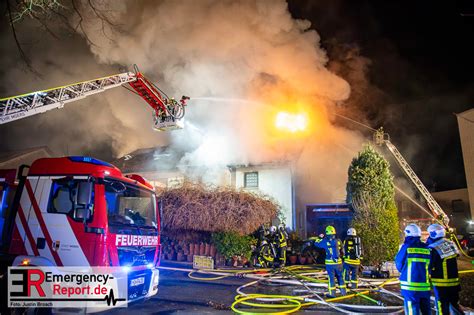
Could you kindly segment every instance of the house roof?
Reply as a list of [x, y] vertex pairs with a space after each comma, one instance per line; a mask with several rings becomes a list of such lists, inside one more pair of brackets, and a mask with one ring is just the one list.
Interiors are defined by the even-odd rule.
[[[186, 154], [186, 152], [177, 150], [168, 146], [157, 146], [159, 147], [154, 147], [138, 149], [110, 162], [112, 164], [121, 169], [123, 173], [139, 172], [162, 171], [168, 171], [177, 170], [178, 164]], [[238, 164], [226, 165], [231, 170], [246, 168], [255, 168], [260, 167], [271, 168], [285, 166], [289, 165], [289, 161], [285, 160], [278, 161], [264, 162], [256, 164]], [[198, 167], [198, 165], [188, 165], [190, 167]]]
[[463, 112], [456, 114], [457, 117], [460, 117], [469, 121], [474, 120], [474, 108], [467, 110]]
[[472, 109], [469, 109], [465, 111], [458, 114], [458, 115], [473, 114], [474, 114], [474, 108], [470, 108]]
[[165, 146], [160, 146], [158, 147], [154, 147], [138, 149], [123, 156], [111, 162], [125, 173], [135, 172], [156, 171], [173, 170], [177, 169], [177, 164], [185, 154], [177, 151]]
[[53, 156], [53, 154], [51, 150], [46, 146], [38, 146], [40, 147], [36, 147], [18, 150], [2, 152], [0, 152], [0, 163], [3, 163], [8, 162], [17, 158], [23, 157], [23, 156], [43, 151], [44, 152], [49, 156]]
[[240, 164], [235, 164], [227, 165], [227, 167], [231, 170], [250, 168], [275, 168], [290, 165], [290, 161], [286, 160], [279, 160], [275, 161], [258, 163]]

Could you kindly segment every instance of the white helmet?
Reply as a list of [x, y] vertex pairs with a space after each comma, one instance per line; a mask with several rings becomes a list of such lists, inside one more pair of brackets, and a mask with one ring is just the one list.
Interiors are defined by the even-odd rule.
[[410, 224], [408, 225], [407, 225], [404, 231], [405, 232], [405, 236], [421, 237], [421, 230], [419, 226], [415, 224]]
[[445, 237], [446, 233], [445, 228], [439, 224], [431, 224], [428, 228], [427, 230], [431, 238], [436, 239], [436, 238]]
[[347, 235], [350, 236], [356, 236], [356, 230], [353, 228], [349, 228], [347, 231]]
[[271, 226], [269, 230], [271, 234], [272, 233], [275, 233], [277, 230], [276, 226]]

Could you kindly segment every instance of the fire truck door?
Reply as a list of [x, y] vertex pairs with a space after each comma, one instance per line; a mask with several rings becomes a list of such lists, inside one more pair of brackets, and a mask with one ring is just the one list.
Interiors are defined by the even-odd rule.
[[47, 258], [52, 262], [59, 266], [88, 266], [89, 264], [79, 243], [72, 226], [76, 222], [72, 222], [71, 213], [73, 208], [73, 204], [71, 196], [71, 189], [74, 189], [75, 181], [81, 179], [74, 177], [73, 181], [64, 181], [62, 177], [53, 177], [46, 176], [42, 177], [28, 177], [25, 186], [25, 191], [28, 198], [21, 196], [27, 209], [29, 199], [30, 203], [28, 215], [28, 222], [35, 245], [39, 254]]

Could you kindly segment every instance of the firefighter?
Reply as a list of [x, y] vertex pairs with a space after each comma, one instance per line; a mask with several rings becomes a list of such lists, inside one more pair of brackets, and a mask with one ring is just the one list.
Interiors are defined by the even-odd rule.
[[415, 224], [409, 224], [405, 229], [405, 240], [395, 258], [396, 267], [400, 273], [400, 277], [401, 293], [404, 298], [404, 306], [406, 314], [431, 314], [430, 309], [430, 291], [429, 268], [431, 259], [430, 250], [425, 243], [421, 241], [421, 228]]
[[457, 259], [459, 252], [455, 244], [446, 238], [446, 231], [444, 227], [439, 224], [433, 224], [428, 227], [429, 238], [427, 242], [428, 246], [431, 250], [431, 282], [433, 287], [436, 300], [436, 306], [437, 314], [450, 314], [450, 305], [458, 314], [464, 314], [459, 305], [459, 298], [460, 286], [457, 263]]
[[264, 225], [261, 225], [259, 233], [259, 245], [256, 249], [256, 253], [257, 261], [256, 267], [268, 267], [274, 264], [275, 257], [274, 252], [274, 246], [273, 242], [274, 238], [274, 234], [276, 231], [276, 227], [272, 226], [267, 230]]
[[345, 281], [351, 289], [356, 289], [358, 286], [358, 270], [360, 265], [360, 261], [362, 257], [362, 252], [361, 239], [356, 234], [356, 230], [353, 228], [349, 228], [347, 232], [347, 236], [343, 243], [344, 258], [343, 261], [343, 273]]
[[286, 257], [287, 243], [288, 235], [284, 224], [280, 224], [278, 228], [278, 249], [279, 265], [280, 267], [284, 267], [286, 263]]
[[346, 295], [346, 287], [342, 273], [343, 273], [342, 262], [342, 242], [336, 238], [336, 229], [332, 226], [327, 226], [325, 232], [326, 230], [326, 236], [319, 240], [315, 240], [315, 246], [321, 248], [325, 250], [326, 258], [325, 260], [326, 270], [328, 274], [328, 297], [335, 297], [335, 288], [336, 290], [335, 278], [337, 278], [338, 283], [338, 287], [342, 295]]
[[262, 224], [257, 230], [256, 235], [257, 233], [257, 242], [256, 246], [252, 246], [252, 250], [251, 263], [255, 267], [259, 268], [261, 267], [265, 267], [265, 262], [262, 256], [262, 243], [264, 242], [266, 231], [265, 226]]

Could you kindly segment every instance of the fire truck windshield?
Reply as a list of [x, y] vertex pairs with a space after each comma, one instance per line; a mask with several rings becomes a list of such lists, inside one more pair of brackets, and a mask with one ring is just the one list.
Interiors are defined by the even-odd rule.
[[106, 180], [105, 183], [107, 209], [109, 226], [113, 229], [118, 229], [121, 234], [143, 234], [147, 231], [149, 232], [145, 234], [153, 234], [157, 232], [156, 207], [156, 202], [155, 195], [151, 192], [129, 184], [114, 180]]

